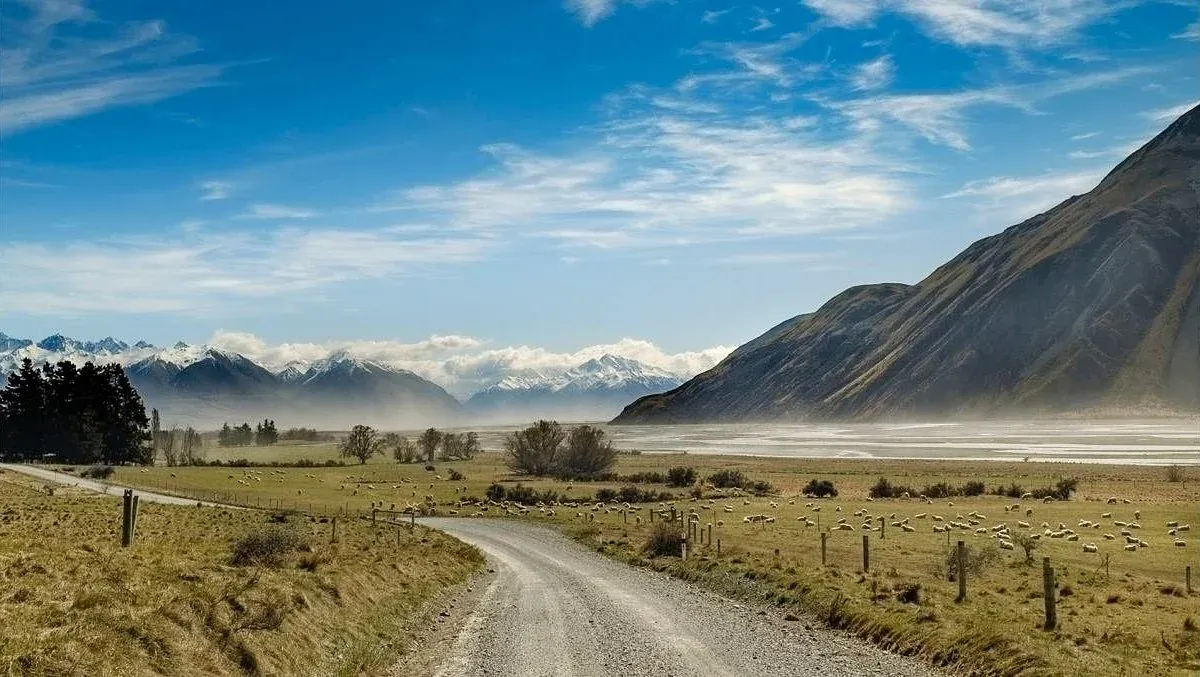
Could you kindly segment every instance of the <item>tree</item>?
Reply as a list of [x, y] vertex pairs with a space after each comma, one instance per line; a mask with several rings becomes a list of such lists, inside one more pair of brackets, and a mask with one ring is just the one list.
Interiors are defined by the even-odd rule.
[[188, 465], [196, 465], [203, 457], [203, 453], [202, 448], [203, 440], [200, 434], [192, 427], [188, 427], [182, 434], [180, 441], [180, 455], [181, 463]]
[[480, 446], [478, 435], [472, 431], [467, 433], [444, 433], [441, 440], [442, 460], [469, 460], [480, 451]]
[[418, 438], [418, 443], [422, 450], [424, 456], [428, 463], [434, 463], [436, 452], [440, 445], [443, 434], [435, 428], [429, 428]]
[[511, 470], [518, 473], [540, 476], [552, 474], [557, 466], [558, 455], [562, 446], [565, 436], [560, 425], [553, 421], [539, 420], [534, 424], [522, 430], [509, 434], [505, 441], [506, 463]]
[[161, 423], [160, 416], [157, 408], [153, 408], [151, 418], [151, 427], [150, 431], [151, 437], [152, 452], [156, 458], [160, 449]]
[[67, 361], [35, 369], [30, 360], [25, 360], [19, 370], [10, 376], [4, 389], [0, 391], [0, 456], [17, 460], [39, 459], [49, 455], [62, 462], [77, 464], [103, 462], [112, 464], [152, 462], [152, 448], [146, 445], [149, 423], [142, 400], [133, 388], [119, 365], [97, 366], [89, 361], [81, 368]]
[[270, 446], [276, 444], [279, 438], [279, 434], [274, 421], [270, 419], [264, 419], [261, 423], [257, 424], [255, 432], [254, 443], [257, 446]]
[[363, 465], [374, 455], [381, 452], [383, 447], [383, 439], [379, 437], [376, 430], [368, 426], [359, 424], [354, 426], [347, 437], [342, 442], [339, 448], [342, 456], [357, 458]]
[[233, 435], [232, 430], [228, 423], [225, 422], [218, 434], [218, 445], [224, 447], [233, 445]]
[[568, 436], [565, 450], [557, 459], [556, 473], [566, 478], [593, 479], [610, 470], [616, 461], [617, 452], [606, 438], [605, 432], [597, 427], [584, 425], [573, 428]]
[[400, 463], [413, 463], [419, 460], [420, 456], [418, 447], [416, 443], [408, 438], [399, 435], [395, 433], [389, 433], [384, 437], [385, 447], [391, 449], [394, 459]]
[[181, 442], [182, 432], [177, 428], [173, 428], [169, 430], [161, 432], [158, 446], [164, 457], [167, 466], [172, 467], [176, 466], [180, 464], [180, 455], [177, 449], [177, 443]]

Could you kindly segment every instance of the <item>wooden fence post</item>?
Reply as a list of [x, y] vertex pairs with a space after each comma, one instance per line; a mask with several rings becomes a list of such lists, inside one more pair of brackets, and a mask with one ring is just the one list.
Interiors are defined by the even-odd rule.
[[957, 543], [956, 560], [959, 589], [958, 596], [956, 602], [961, 603], [965, 601], [967, 597], [967, 568], [965, 544], [961, 539]]
[[123, 493], [122, 513], [121, 544], [122, 547], [129, 547], [131, 543], [132, 498], [133, 492], [127, 489]]
[[822, 566], [826, 565], [826, 558], [827, 548], [826, 544], [827, 538], [827, 532], [820, 532], [821, 552], [821, 562]]
[[721, 540], [717, 539], [716, 545], [717, 549], [717, 556], [720, 557], [721, 553]]
[[1056, 594], [1054, 576], [1049, 557], [1043, 557], [1043, 579], [1045, 610], [1045, 622], [1044, 629], [1048, 631], [1057, 628], [1056, 610]]
[[707, 524], [707, 541], [710, 547], [712, 544], [712, 523]]
[[136, 537], [136, 531], [137, 521], [140, 503], [140, 497], [135, 493], [132, 498], [129, 541], [131, 546], [134, 542]]
[[1185, 570], [1186, 590], [1189, 594], [1193, 592], [1191, 581], [1191, 575], [1192, 569], [1190, 565], [1186, 566]]
[[330, 543], [337, 543], [337, 516], [333, 516], [331, 522], [332, 527]]
[[681, 542], [681, 559], [686, 562], [687, 556], [687, 549], [688, 539], [685, 533], [685, 535]]
[[864, 573], [869, 573], [869, 538], [868, 534], [862, 534], [862, 547], [863, 569]]
[[652, 523], [654, 522], [654, 510], [652, 507], [648, 509], [649, 511], [649, 522]]
[[885, 518], [881, 516], [877, 519], [879, 519], [880, 527], [880, 537], [881, 539], [885, 538], [885, 524], [886, 526]]

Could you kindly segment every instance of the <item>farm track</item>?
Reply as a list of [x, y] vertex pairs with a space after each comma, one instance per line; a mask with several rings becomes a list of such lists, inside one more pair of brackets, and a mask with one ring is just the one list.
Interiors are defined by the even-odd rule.
[[[24, 474], [45, 481], [65, 485], [114, 496], [121, 496], [128, 487], [101, 481], [83, 478], [70, 474], [58, 472], [31, 465], [0, 463], [0, 470]], [[237, 507], [152, 492], [134, 488], [134, 494], [138, 496], [140, 501], [174, 505], [186, 505], [193, 506], [199, 503], [205, 505], [227, 507]]]
[[841, 633], [817, 627], [812, 620], [789, 621], [774, 613], [764, 613], [664, 575], [638, 569], [607, 559], [545, 527], [501, 520], [429, 518], [420, 521], [482, 549], [497, 573], [464, 624], [437, 675], [448, 677], [484, 675], [716, 675], [902, 675], [913, 677], [938, 674], [921, 662], [892, 654]]

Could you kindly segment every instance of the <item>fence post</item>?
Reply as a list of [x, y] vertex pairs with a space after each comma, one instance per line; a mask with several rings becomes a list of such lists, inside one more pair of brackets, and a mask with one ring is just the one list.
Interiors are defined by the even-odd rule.
[[710, 546], [712, 545], [712, 523], [710, 522], [707, 526], [707, 541]]
[[720, 557], [721, 551], [721, 541], [719, 538], [716, 543], [717, 549], [717, 556]]
[[130, 528], [132, 501], [132, 490], [125, 489], [123, 493], [122, 513], [121, 544], [122, 547], [130, 547], [130, 536], [131, 532]]
[[649, 514], [649, 522], [652, 523], [654, 522], [654, 509], [651, 507], [652, 508], [648, 508]]
[[1057, 625], [1056, 614], [1056, 596], [1054, 574], [1049, 557], [1043, 557], [1043, 578], [1045, 609], [1045, 624], [1044, 629], [1048, 631], [1055, 629]]
[[885, 519], [883, 516], [879, 517], [880, 529], [880, 537], [881, 539], [885, 538], [885, 528], [886, 524]]
[[960, 540], [957, 543], [956, 561], [957, 567], [957, 573], [959, 588], [958, 596], [956, 602], [961, 603], [965, 601], [967, 596], [967, 577], [966, 554], [964, 541]]
[[687, 549], [688, 539], [686, 533], [681, 543], [681, 559], [686, 562], [687, 556]]
[[136, 535], [136, 526], [140, 504], [138, 495], [134, 494], [132, 498], [131, 515], [129, 531], [129, 540], [131, 546], [134, 543]]
[[332, 529], [331, 534], [331, 538], [330, 542], [334, 544], [337, 540], [337, 516], [333, 516], [331, 521]]
[[821, 531], [820, 535], [821, 547], [821, 562], [822, 566], [826, 565], [826, 555], [827, 549], [826, 545], [827, 537], [827, 533]]
[[410, 513], [410, 529], [415, 529], [415, 523], [416, 511], [414, 508]]
[[863, 569], [864, 573], [869, 573], [869, 538], [868, 534], [862, 534], [862, 547]]
[[1192, 569], [1190, 565], [1186, 566], [1185, 570], [1186, 590], [1189, 594], [1193, 592], [1191, 581], [1191, 575]]
[[376, 520], [377, 510], [378, 509], [372, 508], [371, 518], [373, 527], [376, 524]]

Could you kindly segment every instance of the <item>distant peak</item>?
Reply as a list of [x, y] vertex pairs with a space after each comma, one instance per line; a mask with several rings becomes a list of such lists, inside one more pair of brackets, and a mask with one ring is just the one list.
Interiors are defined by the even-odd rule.
[[74, 340], [64, 336], [61, 334], [57, 333], [43, 339], [37, 343], [37, 347], [47, 350], [56, 352], [65, 350], [77, 343]]
[[173, 347], [177, 349], [185, 349], [190, 347], [190, 345], [183, 341], [178, 341]]

